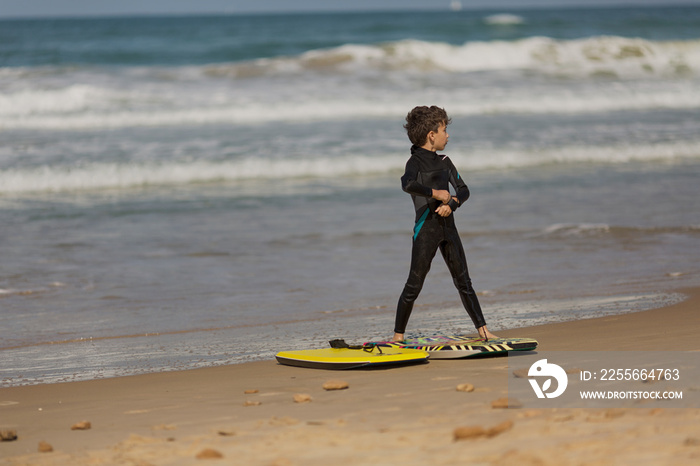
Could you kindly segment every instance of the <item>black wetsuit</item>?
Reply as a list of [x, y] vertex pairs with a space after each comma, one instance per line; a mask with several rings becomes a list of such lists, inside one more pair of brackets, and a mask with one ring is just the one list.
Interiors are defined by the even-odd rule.
[[450, 183], [456, 191], [455, 196], [460, 202], [451, 199], [449, 204], [453, 212], [469, 198], [470, 194], [468, 187], [460, 177], [455, 167], [447, 157], [414, 145], [411, 149], [411, 156], [406, 165], [405, 173], [401, 179], [403, 190], [412, 196], [416, 212], [410, 273], [398, 303], [394, 332], [403, 334], [412, 311], [413, 305], [421, 290], [433, 258], [439, 248], [452, 276], [463, 304], [477, 329], [486, 324], [469, 276], [465, 253], [454, 220], [454, 216], [442, 217], [434, 211], [443, 203], [432, 198], [432, 190], [449, 190]]

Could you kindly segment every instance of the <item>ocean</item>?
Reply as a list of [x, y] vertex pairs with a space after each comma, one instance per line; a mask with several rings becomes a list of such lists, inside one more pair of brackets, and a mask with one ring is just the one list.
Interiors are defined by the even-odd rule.
[[[408, 273], [414, 216], [410, 196], [401, 191], [400, 180], [411, 147], [402, 127], [406, 113], [416, 105], [440, 105], [450, 113], [448, 153], [473, 194], [456, 215], [474, 283], [491, 331], [650, 309], [682, 300], [680, 290], [700, 283], [700, 7], [657, 8], [560, 9], [104, 18], [3, 20], [0, 29], [0, 386], [72, 381], [272, 359], [277, 350], [324, 347], [332, 337], [358, 343], [391, 336], [395, 306]], [[474, 332], [441, 258], [437, 256], [408, 326], [407, 336]]]

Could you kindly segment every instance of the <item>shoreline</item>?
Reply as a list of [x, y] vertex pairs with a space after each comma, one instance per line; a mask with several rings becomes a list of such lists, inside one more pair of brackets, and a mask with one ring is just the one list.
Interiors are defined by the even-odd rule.
[[[0, 388], [0, 429], [15, 429], [19, 439], [0, 443], [0, 464], [194, 464], [202, 450], [213, 449], [223, 456], [222, 464], [235, 459], [239, 464], [320, 465], [332, 460], [341, 464], [457, 464], [467, 457], [480, 464], [499, 464], [516, 461], [520, 464], [608, 464], [641, 461], [651, 464], [696, 464], [700, 457], [700, 409], [492, 409], [491, 402], [508, 394], [508, 357], [467, 360], [435, 360], [423, 365], [378, 370], [330, 371], [296, 368], [277, 364], [274, 360], [85, 381]], [[569, 351], [700, 350], [697, 334], [700, 329], [700, 287], [677, 291], [687, 296], [684, 301], [661, 308], [575, 321], [547, 324], [498, 332], [503, 336], [527, 336], [539, 340], [538, 351]], [[458, 426], [479, 426], [489, 430], [500, 425], [511, 426], [496, 436], [456, 441], [453, 435]], [[326, 391], [321, 386], [332, 378], [349, 382], [346, 390]], [[475, 385], [472, 393], [458, 392], [455, 387], [463, 382]], [[70, 430], [79, 421], [90, 421], [91, 430]], [[53, 453], [37, 453], [41, 441], [51, 444]], [[309, 394], [311, 402], [294, 402], [295, 394]]]
[[[385, 337], [376, 330], [393, 326], [393, 314], [384, 307], [374, 306], [355, 310], [324, 311], [311, 317], [254, 324], [155, 332], [84, 337], [3, 347], [0, 352], [9, 367], [22, 367], [11, 374], [3, 372], [0, 389], [40, 384], [65, 383], [138, 375], [168, 371], [182, 371], [268, 360], [278, 351], [283, 351], [325, 347], [330, 338], [342, 338], [350, 342], [377, 341]], [[519, 300], [514, 303], [500, 301], [489, 302], [490, 295], [484, 295], [482, 303], [489, 307], [489, 326], [498, 335], [506, 327], [506, 335], [515, 335], [524, 328], [639, 312], [671, 305], [686, 298], [677, 290], [643, 294], [638, 293], [563, 299], [541, 299]], [[429, 334], [470, 334], [462, 309], [453, 303], [417, 304], [418, 315], [414, 319], [420, 337]], [[506, 309], [513, 309], [511, 316], [502, 317]], [[236, 355], [234, 348], [247, 350]], [[32, 358], [22, 352], [34, 352]], [[281, 324], [284, 330], [282, 334], [277, 330]], [[57, 363], [53, 366], [46, 365], [53, 360]]]

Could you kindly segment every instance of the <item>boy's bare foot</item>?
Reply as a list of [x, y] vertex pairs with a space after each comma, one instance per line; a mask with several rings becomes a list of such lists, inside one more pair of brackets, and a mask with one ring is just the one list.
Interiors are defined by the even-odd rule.
[[477, 329], [480, 337], [488, 341], [490, 339], [498, 338], [497, 336], [493, 334], [488, 330], [486, 325], [483, 326]]
[[395, 333], [391, 341], [396, 342], [402, 341], [405, 339], [404, 334]]

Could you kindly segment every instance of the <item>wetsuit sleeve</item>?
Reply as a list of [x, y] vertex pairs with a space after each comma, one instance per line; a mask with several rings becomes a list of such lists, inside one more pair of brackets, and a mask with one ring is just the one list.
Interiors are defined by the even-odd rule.
[[466, 184], [460, 176], [457, 170], [449, 159], [447, 159], [450, 169], [450, 183], [454, 188], [456, 193], [455, 197], [459, 200], [459, 204], [452, 198], [448, 204], [453, 212], [460, 206], [470, 197], [470, 193], [469, 189]]
[[405, 172], [401, 179], [402, 189], [409, 194], [431, 198], [432, 196], [432, 188], [423, 185], [418, 181], [419, 171], [418, 163], [412, 158], [407, 161]]

